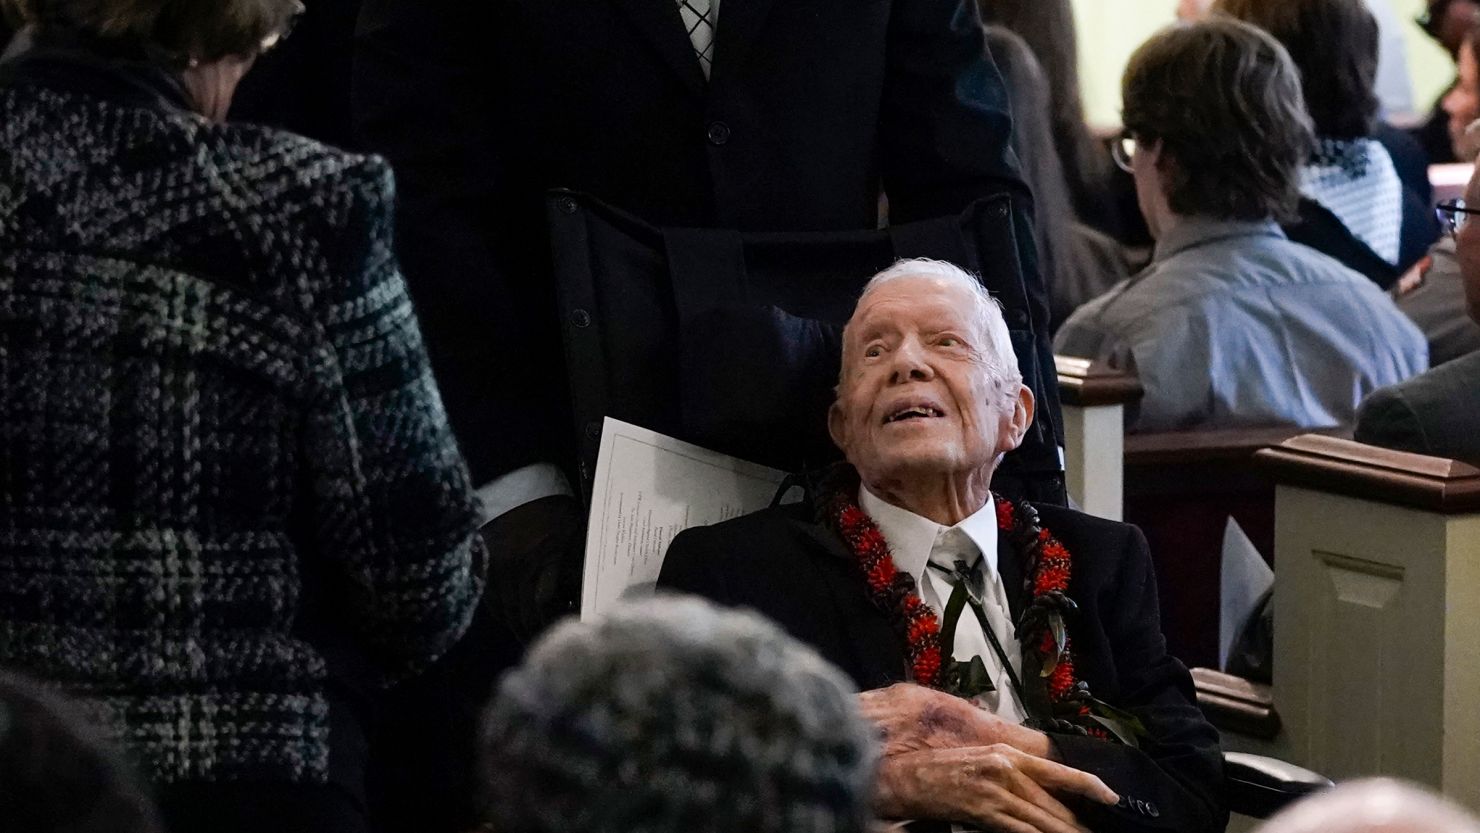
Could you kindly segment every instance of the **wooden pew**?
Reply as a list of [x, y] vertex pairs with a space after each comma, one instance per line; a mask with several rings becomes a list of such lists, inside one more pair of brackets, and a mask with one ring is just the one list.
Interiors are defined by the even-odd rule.
[[1065, 425], [1065, 469], [1068, 491], [1073, 502], [1084, 512], [1113, 520], [1121, 520], [1123, 515], [1123, 448], [1125, 407], [1139, 400], [1145, 391], [1135, 377], [1085, 359], [1055, 356], [1060, 398]]
[[1228, 519], [1234, 518], [1266, 561], [1274, 558], [1274, 484], [1268, 472], [1254, 464], [1256, 453], [1306, 431], [1300, 429], [1279, 427], [1134, 434], [1125, 437], [1125, 520], [1143, 529], [1156, 566], [1162, 619], [1170, 652], [1190, 666], [1218, 667], [1222, 556], [1222, 546]]
[[1137, 524], [1146, 535], [1156, 565], [1163, 623], [1171, 652], [1191, 666], [1218, 667], [1218, 614], [1221, 596], [1222, 544], [1228, 518], [1234, 518], [1266, 560], [1274, 558], [1274, 485], [1267, 472], [1254, 464], [1254, 454], [1307, 431], [1286, 427], [1134, 434], [1124, 434], [1125, 409], [1140, 400], [1144, 392], [1136, 377], [1084, 359], [1055, 356], [1065, 423], [1065, 468], [1070, 497], [1089, 514]]
[[1480, 811], [1480, 469], [1453, 461], [1385, 450], [1331, 437], [1300, 436], [1256, 455], [1277, 485], [1274, 693], [1285, 722], [1291, 760], [1335, 778], [1375, 774], [1400, 776], [1428, 784]]

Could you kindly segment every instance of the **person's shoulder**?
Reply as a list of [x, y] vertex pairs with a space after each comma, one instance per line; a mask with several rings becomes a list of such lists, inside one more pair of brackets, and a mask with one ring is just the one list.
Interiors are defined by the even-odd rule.
[[1054, 336], [1054, 348], [1057, 353], [1087, 358], [1100, 358], [1135, 328], [1135, 323], [1154, 307], [1139, 275], [1118, 280], [1104, 293], [1084, 303], [1070, 314]]
[[1103, 518], [1062, 506], [1033, 503], [1043, 528], [1059, 540], [1070, 553], [1079, 569], [1080, 580], [1089, 582], [1090, 586], [1102, 586], [1125, 574], [1144, 574], [1150, 571], [1150, 554], [1141, 531], [1133, 525]]
[[1418, 453], [1469, 457], [1473, 452], [1469, 439], [1480, 431], [1480, 394], [1480, 352], [1458, 358], [1400, 383], [1379, 389], [1364, 399], [1358, 411], [1354, 436], [1359, 442]]
[[1037, 511], [1043, 527], [1067, 544], [1066, 538], [1071, 537], [1091, 541], [1110, 543], [1121, 543], [1138, 533], [1133, 525], [1096, 516], [1064, 506], [1034, 502], [1033, 506]]
[[230, 164], [227, 176], [249, 180], [255, 184], [275, 184], [290, 195], [312, 199], [316, 196], [331, 202], [353, 201], [357, 202], [388, 203], [394, 197], [394, 181], [390, 165], [379, 156], [349, 152], [284, 130], [245, 123], [230, 123], [213, 127], [200, 137], [214, 157]]
[[738, 516], [715, 524], [692, 527], [676, 535], [669, 552], [698, 548], [708, 550], [736, 550], [753, 553], [758, 542], [793, 538], [800, 532], [815, 525], [810, 508], [805, 502], [772, 507]]
[[1420, 453], [1427, 451], [1415, 409], [1409, 400], [1406, 388], [1416, 381], [1416, 377], [1406, 382], [1380, 388], [1363, 399], [1358, 408], [1354, 429], [1354, 439], [1365, 444]]
[[688, 528], [676, 535], [667, 548], [658, 581], [659, 588], [697, 593], [728, 602], [738, 586], [754, 588], [792, 573], [802, 556], [824, 550], [827, 531], [813, 521], [805, 503], [761, 510], [715, 524]]
[[1373, 280], [1344, 264], [1334, 257], [1307, 244], [1286, 238], [1281, 238], [1268, 243], [1271, 260], [1279, 265], [1279, 271], [1291, 280], [1309, 284], [1327, 284], [1354, 288], [1363, 293], [1384, 294]]

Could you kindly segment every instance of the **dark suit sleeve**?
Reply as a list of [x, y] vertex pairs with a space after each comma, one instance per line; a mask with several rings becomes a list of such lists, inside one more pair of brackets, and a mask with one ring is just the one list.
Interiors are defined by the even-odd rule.
[[890, 25], [885, 86], [881, 114], [884, 181], [893, 222], [905, 222], [953, 214], [984, 194], [1008, 188], [1023, 190], [1016, 157], [1011, 149], [1011, 121], [1004, 83], [989, 56], [974, 0], [896, 0]]
[[718, 562], [723, 559], [724, 548], [720, 547], [714, 532], [709, 527], [695, 527], [682, 532], [673, 539], [665, 556], [657, 584], [661, 590], [693, 594], [721, 604], [733, 605], [735, 601], [726, 580], [726, 573]]
[[323, 390], [308, 422], [305, 454], [314, 500], [318, 550], [349, 580], [346, 598], [388, 679], [422, 667], [447, 651], [468, 627], [482, 592], [487, 555], [478, 530], [478, 511], [466, 469], [454, 443], [422, 346], [421, 335], [392, 251], [391, 211], [394, 189], [388, 167], [372, 158], [350, 169], [336, 186], [351, 196], [335, 254], [333, 279], [319, 297], [316, 312], [324, 327]]
[[1423, 454], [1432, 454], [1431, 446], [1416, 413], [1398, 387], [1387, 387], [1375, 391], [1362, 402], [1358, 411], [1354, 437], [1359, 442], [1386, 448]]
[[1224, 830], [1228, 815], [1223, 803], [1223, 768], [1217, 733], [1197, 709], [1191, 677], [1181, 662], [1168, 655], [1160, 628], [1156, 586], [1147, 543], [1138, 529], [1124, 526], [1126, 537], [1121, 547], [1121, 567], [1113, 586], [1114, 597], [1101, 603], [1101, 616], [1120, 682], [1120, 698], [1114, 705], [1134, 713], [1144, 724], [1151, 738], [1142, 740], [1140, 749], [1083, 737], [1060, 734], [1050, 735], [1066, 765], [1097, 775], [1123, 798], [1120, 806], [1087, 810], [1081, 820], [1100, 833], [1116, 831], [1173, 831], [1189, 833]]
[[[562, 379], [558, 374], [529, 372], [548, 364], [539, 357], [559, 350], [550, 281], [526, 260], [545, 247], [537, 239], [544, 220], [539, 198], [518, 187], [515, 172], [531, 163], [507, 147], [509, 130], [499, 131], [497, 120], [509, 110], [495, 33], [507, 5], [499, 0], [365, 0], [356, 33], [353, 100], [356, 129], [362, 144], [392, 162], [400, 188], [397, 249], [426, 334], [427, 345], [453, 424], [477, 484], [529, 463], [558, 461], [560, 421], [529, 416], [558, 413]], [[506, 398], [513, 379], [519, 379], [518, 408]]]

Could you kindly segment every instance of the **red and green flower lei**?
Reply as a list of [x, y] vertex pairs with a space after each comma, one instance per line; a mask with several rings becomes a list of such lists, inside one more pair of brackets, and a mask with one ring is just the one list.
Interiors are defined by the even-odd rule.
[[[1017, 636], [1023, 647], [1024, 670], [1023, 697], [1033, 726], [1131, 742], [1124, 731], [1107, 729], [1107, 721], [1123, 723], [1128, 716], [1091, 698], [1087, 682], [1077, 679], [1065, 618], [1078, 610], [1066, 594], [1072, 574], [1072, 556], [1066, 547], [1038, 522], [1037, 512], [1026, 502], [1015, 504], [994, 494], [998, 528], [1024, 557], [1026, 584], [1032, 596], [1017, 625]], [[830, 489], [822, 506], [825, 522], [838, 533], [856, 558], [874, 604], [886, 613], [904, 638], [909, 667], [914, 683], [942, 690], [943, 652], [940, 621], [931, 607], [920, 598], [913, 578], [897, 568], [889, 547], [877, 525], [856, 503], [857, 478]], [[1101, 706], [1110, 716], [1098, 715]]]

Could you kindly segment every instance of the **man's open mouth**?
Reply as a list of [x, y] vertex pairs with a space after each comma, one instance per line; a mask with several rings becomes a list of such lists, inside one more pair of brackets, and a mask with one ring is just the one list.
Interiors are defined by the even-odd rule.
[[900, 409], [886, 416], [882, 423], [887, 424], [918, 419], [938, 418], [944, 416], [943, 411], [931, 405], [911, 405]]

